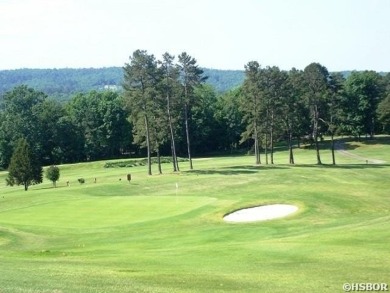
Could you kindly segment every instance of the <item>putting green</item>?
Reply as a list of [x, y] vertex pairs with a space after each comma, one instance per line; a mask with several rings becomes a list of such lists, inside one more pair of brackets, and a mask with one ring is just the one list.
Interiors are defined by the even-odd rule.
[[72, 228], [83, 229], [100, 228], [131, 224], [162, 219], [176, 216], [207, 205], [216, 199], [209, 197], [183, 196], [167, 196], [163, 197], [157, 196], [116, 196], [103, 198], [87, 196], [86, 198], [71, 198], [67, 199], [62, 196], [62, 200], [57, 199], [49, 202], [26, 206], [22, 206], [18, 208], [7, 211], [3, 211], [0, 223], [27, 226], [32, 226], [60, 228]]

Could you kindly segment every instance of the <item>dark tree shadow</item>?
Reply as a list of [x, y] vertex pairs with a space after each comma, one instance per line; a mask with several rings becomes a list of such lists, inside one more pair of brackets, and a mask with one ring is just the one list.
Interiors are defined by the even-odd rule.
[[210, 169], [194, 170], [182, 171], [183, 174], [208, 175], [237, 175], [254, 174], [264, 172], [268, 173], [274, 171], [291, 169], [292, 171], [296, 168], [307, 168], [330, 169], [375, 169], [386, 168], [390, 167], [390, 164], [339, 164], [341, 165], [323, 164], [320, 165], [316, 164], [297, 164], [293, 165], [260, 165], [258, 166], [248, 165], [224, 167], [216, 169]]
[[261, 172], [266, 172], [274, 170], [286, 169], [290, 168], [286, 166], [274, 165], [261, 165], [257, 166], [251, 165], [243, 165], [241, 166], [234, 166], [224, 167], [217, 169], [213, 169], [193, 170], [183, 171], [183, 173], [201, 175], [210, 175], [214, 174], [223, 175], [236, 175], [255, 174]]
[[69, 188], [68, 186], [64, 185], [58, 185], [55, 187], [51, 185], [52, 186], [48, 186], [42, 187], [37, 184], [35, 185], [30, 185], [29, 188], [30, 191], [30, 188], [34, 186], [35, 187], [31, 189], [32, 191], [39, 190], [45, 190], [50, 189], [55, 190], [65, 188]]
[[367, 163], [369, 164], [335, 164], [337, 165], [329, 164], [301, 164], [293, 165], [290, 167], [303, 168], [312, 168], [341, 169], [369, 169], [378, 168], [378, 169], [382, 168], [386, 168], [390, 167], [390, 164], [373, 164]]
[[360, 144], [367, 145], [389, 145], [390, 143], [390, 136], [377, 136], [379, 137], [369, 138], [360, 138], [360, 140], [356, 138], [351, 137], [338, 139], [336, 145], [337, 147], [337, 143], [341, 146], [342, 149], [347, 150], [354, 150], [360, 147], [359, 143]]

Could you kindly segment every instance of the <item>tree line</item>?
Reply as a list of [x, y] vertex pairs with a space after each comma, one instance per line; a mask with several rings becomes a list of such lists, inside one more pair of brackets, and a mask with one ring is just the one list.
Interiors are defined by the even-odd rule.
[[[180, 171], [178, 156], [188, 157], [192, 169], [192, 157], [212, 152], [224, 152], [249, 148], [255, 155], [255, 163], [273, 164], [275, 143], [286, 142], [290, 154], [288, 163], [295, 164], [293, 148], [302, 141], [309, 141], [315, 146], [317, 163], [321, 165], [320, 142], [325, 134], [331, 138], [331, 147], [334, 152], [333, 138], [337, 135], [350, 135], [358, 137], [390, 132], [390, 74], [382, 75], [373, 71], [353, 72], [346, 78], [340, 73], [329, 73], [325, 66], [317, 63], [310, 64], [303, 70], [293, 69], [285, 71], [275, 67], [262, 68], [257, 61], [250, 61], [245, 66], [245, 79], [241, 86], [222, 94], [206, 83], [205, 74], [194, 58], [185, 53], [176, 56], [166, 53], [159, 59], [144, 50], [136, 50], [123, 67], [123, 92], [111, 91], [94, 91], [76, 94], [68, 101], [61, 103], [54, 99], [49, 98], [47, 94], [24, 85], [18, 86], [2, 95], [0, 101], [0, 168], [7, 169], [18, 141], [23, 138], [27, 141], [32, 153], [41, 165], [48, 165], [134, 156], [146, 156], [148, 160], [148, 175], [151, 171], [151, 156], [168, 155], [172, 156], [172, 171]], [[162, 173], [161, 163], [158, 169]]]
[[345, 79], [341, 73], [329, 73], [326, 67], [318, 63], [309, 64], [303, 71], [294, 68], [289, 71], [283, 71], [276, 67], [261, 68], [258, 62], [252, 61], [245, 66], [246, 78], [243, 85], [239, 108], [243, 116], [246, 128], [241, 137], [241, 141], [250, 140], [254, 141], [254, 151], [257, 164], [261, 163], [260, 154], [260, 148], [264, 149], [266, 163], [273, 163], [274, 142], [286, 139], [289, 150], [289, 163], [294, 164], [293, 147], [293, 140], [309, 139], [315, 146], [317, 164], [321, 164], [319, 141], [327, 134], [331, 140], [332, 161], [335, 165], [335, 150], [334, 135], [351, 135], [358, 138], [365, 136], [373, 137], [375, 133], [389, 133], [390, 97], [390, 74], [383, 76], [373, 71], [353, 72]]

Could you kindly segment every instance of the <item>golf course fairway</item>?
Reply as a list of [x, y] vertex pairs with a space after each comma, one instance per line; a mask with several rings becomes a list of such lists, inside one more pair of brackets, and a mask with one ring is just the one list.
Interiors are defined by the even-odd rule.
[[[5, 185], [6, 171], [0, 172], [0, 231], [0, 293], [99, 292], [342, 292], [344, 283], [390, 283], [390, 137], [379, 137], [369, 142], [345, 141], [345, 147], [353, 156], [336, 153], [337, 166], [331, 165], [331, 153], [327, 150], [321, 150], [323, 165], [315, 165], [315, 151], [311, 149], [294, 149], [296, 165], [288, 165], [288, 150], [278, 148], [275, 153], [275, 164], [254, 166], [254, 157], [247, 155], [194, 159], [194, 170], [189, 170], [189, 163], [180, 163], [181, 172], [173, 173], [170, 164], [163, 164], [163, 175], [146, 176], [146, 165], [127, 168], [104, 168], [105, 161], [60, 166], [61, 176], [56, 189], [46, 178], [42, 184], [31, 186], [26, 193], [22, 186], [9, 187]], [[240, 209], [271, 204], [287, 204], [297, 206], [298, 210], [287, 217], [251, 223], [225, 223], [223, 216]], [[367, 164], [364, 158], [380, 159], [382, 164]], [[128, 172], [133, 176], [130, 183], [125, 179]], [[78, 183], [78, 178], [85, 178], [85, 184]], [[153, 172], [157, 175], [157, 166], [153, 166]]]

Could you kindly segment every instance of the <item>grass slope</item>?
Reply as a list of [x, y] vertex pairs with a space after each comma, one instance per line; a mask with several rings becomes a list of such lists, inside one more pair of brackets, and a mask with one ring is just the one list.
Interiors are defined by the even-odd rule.
[[[273, 292], [342, 292], [342, 284], [348, 282], [390, 282], [389, 272], [390, 206], [390, 164], [368, 164], [355, 158], [337, 155], [338, 166], [314, 166], [315, 156], [313, 150], [296, 150], [296, 166], [286, 165], [288, 152], [280, 151], [275, 154], [276, 165], [253, 166], [253, 158], [248, 156], [207, 158], [194, 161], [196, 170], [188, 171], [188, 163], [181, 163], [181, 174], [171, 174], [169, 164], [164, 165], [165, 175], [146, 176], [145, 167], [119, 168], [103, 168], [105, 162], [98, 162], [61, 166], [61, 178], [56, 189], [48, 182], [32, 187], [25, 193], [21, 187], [0, 187], [0, 292]], [[229, 224], [222, 222], [223, 215], [236, 209], [266, 203], [291, 203], [300, 206], [299, 212], [283, 219], [247, 224]], [[369, 143], [346, 142], [346, 147], [349, 152], [390, 162], [390, 146], [388, 136]], [[322, 151], [324, 163], [330, 163], [330, 152]], [[130, 184], [125, 180], [128, 172], [132, 173], [132, 180]], [[76, 180], [82, 176], [87, 182], [81, 185]], [[1, 172], [0, 179], [3, 183], [6, 173]]]

